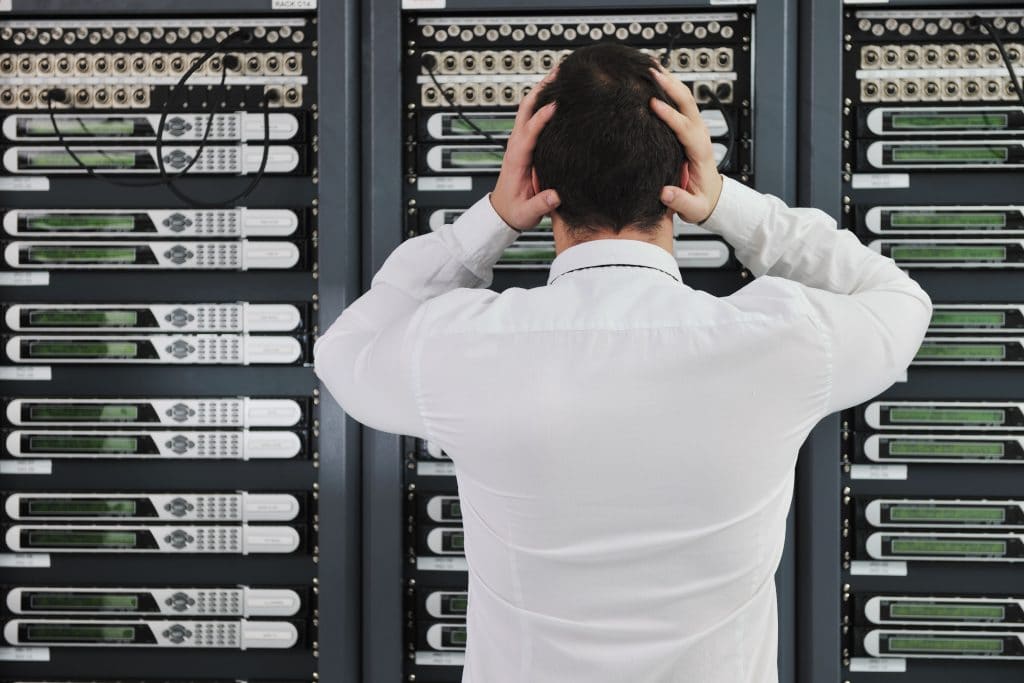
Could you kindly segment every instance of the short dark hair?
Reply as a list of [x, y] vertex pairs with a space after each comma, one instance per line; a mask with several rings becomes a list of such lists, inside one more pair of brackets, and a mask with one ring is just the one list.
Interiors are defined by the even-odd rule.
[[557, 111], [541, 132], [532, 157], [541, 189], [556, 189], [561, 202], [557, 210], [571, 230], [610, 229], [617, 233], [627, 226], [645, 230], [653, 229], [667, 210], [658, 197], [664, 185], [677, 185], [685, 154], [673, 131], [653, 113], [648, 103], [653, 96], [675, 106], [647, 70], [656, 64], [652, 57], [636, 49], [619, 44], [603, 43], [577, 49], [562, 61], [556, 78], [538, 94], [536, 109], [555, 101]]

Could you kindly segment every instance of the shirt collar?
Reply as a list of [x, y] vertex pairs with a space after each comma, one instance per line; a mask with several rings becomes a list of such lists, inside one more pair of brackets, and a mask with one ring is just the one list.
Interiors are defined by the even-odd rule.
[[548, 285], [570, 272], [603, 267], [629, 267], [644, 268], [659, 271], [682, 283], [678, 264], [673, 256], [659, 246], [633, 239], [617, 239], [613, 238], [587, 241], [573, 246], [560, 253], [552, 262], [549, 274]]

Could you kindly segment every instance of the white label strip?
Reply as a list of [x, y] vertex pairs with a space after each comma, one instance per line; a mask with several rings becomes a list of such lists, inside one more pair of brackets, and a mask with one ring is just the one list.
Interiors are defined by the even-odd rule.
[[402, 9], [407, 10], [438, 9], [444, 9], [446, 5], [446, 0], [402, 0]]
[[47, 475], [52, 474], [52, 460], [34, 459], [25, 460], [19, 459], [8, 461], [0, 461], [0, 474], [7, 475]]
[[472, 178], [469, 176], [437, 176], [435, 177], [421, 177], [417, 178], [417, 191], [470, 191], [472, 188]]
[[317, 7], [317, 0], [272, 0], [272, 10], [315, 10]]
[[5, 381], [48, 381], [52, 379], [52, 368], [49, 366], [14, 366], [10, 367], [0, 367], [0, 380]]
[[851, 562], [850, 569], [850, 574], [856, 576], [907, 576], [907, 562], [903, 561], [858, 561]]
[[0, 661], [25, 661], [46, 662], [50, 661], [50, 650], [46, 647], [0, 647]]
[[[191, 27], [234, 27], [238, 26], [249, 27], [267, 26], [267, 21], [263, 18], [200, 18], [190, 17], [187, 22], [179, 19], [142, 18], [134, 17], [129, 20], [112, 19], [92, 20], [83, 19], [65, 20], [55, 20], [49, 19], [44, 22], [46, 27], [101, 29], [111, 26], [127, 26], [177, 28], [185, 24]], [[0, 26], [7, 26], [13, 28], [38, 28], [43, 22], [38, 19], [30, 20], [15, 20], [0, 22]], [[306, 20], [302, 18], [275, 18], [274, 23], [295, 27], [302, 27], [306, 25]]]
[[722, 22], [736, 21], [739, 15], [735, 13], [709, 12], [710, 13], [686, 14], [622, 15], [555, 16], [540, 16], [534, 15], [471, 17], [466, 16], [419, 18], [416, 25], [450, 25], [454, 23], [461, 25], [494, 25], [498, 24], [523, 25], [540, 21], [549, 24], [561, 23], [574, 27], [582, 22], [592, 26], [607, 23], [620, 24], [629, 23], [682, 22], [686, 21], [697, 22], [717, 21]]
[[0, 273], [0, 286], [45, 286], [49, 285], [50, 279], [50, 275], [48, 271], [14, 271]]
[[418, 557], [416, 564], [417, 570], [426, 571], [468, 571], [468, 564], [465, 558], [456, 556], [457, 557]]
[[851, 479], [860, 480], [906, 480], [908, 477], [908, 466], [905, 464], [887, 465], [867, 464], [855, 464], [851, 466], [850, 473]]
[[415, 663], [420, 666], [464, 666], [465, 662], [465, 652], [422, 651], [417, 651], [415, 657]]
[[850, 659], [849, 672], [881, 672], [902, 673], [906, 673], [906, 659], [893, 657], [878, 658], [866, 657], [855, 657]]
[[905, 189], [910, 187], [910, 175], [907, 173], [855, 173], [852, 177], [852, 185], [853, 189]]
[[47, 568], [51, 566], [50, 559], [50, 555], [45, 553], [0, 553], [0, 568]]
[[13, 0], [0, 0], [0, 12], [8, 12], [12, 11], [12, 4]]
[[[864, 11], [856, 13], [858, 18], [881, 19], [904, 16], [927, 19], [958, 18], [968, 18], [976, 15], [984, 17], [993, 17], [1002, 16], [1008, 18], [1012, 16], [1024, 16], [1024, 12], [1008, 7], [1004, 9], [980, 9], [960, 10], [951, 8], [938, 10], [924, 10], [914, 7], [898, 11]], [[865, 0], [846, 0], [846, 4], [863, 1]]]
[[454, 463], [448, 462], [421, 462], [417, 464], [416, 472], [418, 476], [455, 476], [455, 470]]
[[[1003, 77], [1008, 74], [1004, 66], [986, 68], [932, 69], [885, 69], [857, 70], [856, 75], [857, 80], [874, 79], [915, 78], [992, 77]], [[1018, 75], [1024, 75], [1024, 66], [1016, 69]]]
[[869, 4], [887, 4], [889, 0], [844, 0], [844, 4], [848, 5]]
[[[4, 77], [4, 83], [15, 86], [36, 85], [48, 85], [52, 86], [65, 85], [71, 86], [90, 85], [177, 85], [179, 78], [172, 76], [87, 76], [59, 77]], [[307, 76], [230, 76], [225, 79], [226, 85], [306, 85], [309, 81]], [[218, 85], [222, 82], [219, 76], [194, 76], [187, 81], [188, 86], [205, 85]], [[59, 113], [61, 109], [54, 109]]]
[[48, 177], [44, 176], [13, 176], [9, 177], [0, 178], [0, 191], [49, 191], [50, 185]]
[[[538, 82], [544, 78], [546, 74], [483, 74], [451, 75], [435, 74], [436, 80], [441, 83], [531, 83]], [[673, 72], [683, 82], [712, 81], [737, 81], [737, 72]], [[434, 83], [429, 75], [418, 75], [417, 84], [424, 85]]]
[[756, 0], [710, 0], [710, 4], [713, 6], [718, 5], [756, 5]]

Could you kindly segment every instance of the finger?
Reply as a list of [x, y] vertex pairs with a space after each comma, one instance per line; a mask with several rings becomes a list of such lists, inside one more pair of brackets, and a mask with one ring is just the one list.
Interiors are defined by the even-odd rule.
[[552, 189], [549, 189], [536, 195], [522, 205], [521, 225], [532, 227], [536, 226], [543, 217], [558, 207], [560, 203], [560, 199], [556, 191]]
[[506, 152], [506, 157], [512, 165], [527, 167], [530, 163], [537, 139], [541, 131], [555, 113], [555, 103], [552, 102], [538, 110], [519, 130], [515, 136], [510, 136]]
[[514, 128], [525, 124], [533, 114], [539, 94], [557, 75], [559, 66], [555, 65], [545, 76], [521, 101], [516, 115]]
[[652, 97], [650, 105], [652, 109], [659, 118], [668, 125], [689, 153], [695, 153], [700, 149], [704, 141], [704, 128], [701, 120], [694, 121], [679, 112], [663, 101]]
[[685, 219], [689, 216], [699, 215], [704, 207], [704, 199], [700, 197], [696, 194], [677, 186], [667, 186], [663, 188], [659, 198], [664, 205]]
[[700, 114], [698, 106], [692, 93], [688, 87], [678, 79], [663, 69], [651, 69], [652, 74], [679, 109], [681, 113], [688, 117], [696, 119]]

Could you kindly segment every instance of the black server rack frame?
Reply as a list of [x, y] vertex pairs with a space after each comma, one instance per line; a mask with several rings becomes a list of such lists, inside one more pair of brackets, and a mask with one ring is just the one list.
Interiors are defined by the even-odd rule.
[[[973, 540], [968, 532], [999, 534], [993, 513], [980, 499], [1012, 501], [1017, 477], [1012, 468], [995, 467], [991, 458], [980, 458], [960, 465], [909, 463], [900, 454], [917, 448], [916, 443], [932, 453], [990, 450], [1013, 426], [1014, 383], [1019, 384], [1019, 369], [1002, 363], [938, 367], [944, 353], [1004, 354], [1013, 346], [994, 343], [979, 344], [977, 337], [960, 341], [935, 341], [909, 370], [906, 382], [899, 382], [873, 401], [831, 420], [831, 443], [822, 444], [821, 457], [800, 465], [800, 486], [806, 495], [798, 502], [801, 534], [810, 550], [801, 568], [809, 603], [799, 612], [799, 631], [808, 654], [800, 662], [801, 675], [812, 681], [932, 680], [959, 672], [1012, 681], [1020, 665], [987, 657], [985, 663], [875, 657], [891, 634], [885, 628], [909, 629], [899, 647], [920, 645], [915, 639], [955, 634], [957, 620], [969, 615], [991, 619], [987, 627], [998, 628], [987, 590], [1014, 595], [1008, 562], [907, 562], [904, 566], [894, 550], [996, 550], [994, 546], [958, 545]], [[880, 222], [881, 212], [870, 207], [918, 207], [925, 204], [1000, 205], [1010, 197], [1014, 174], [1009, 171], [915, 172], [914, 169], [863, 168], [876, 162], [856, 150], [864, 137], [883, 140], [878, 115], [868, 122], [853, 86], [852, 69], [843, 65], [859, 58], [863, 42], [851, 17], [857, 13], [906, 11], [924, 24], [955, 12], [1020, 8], [1019, 2], [956, 3], [897, 0], [882, 7], [852, 2], [815, 2], [801, 8], [801, 49], [808, 57], [801, 68], [801, 118], [808, 123], [801, 141], [800, 199], [833, 215], [842, 227], [853, 229], [868, 242]], [[936, 269], [904, 264], [935, 301], [947, 308], [938, 309], [930, 337], [955, 337], [949, 332], [954, 323], [974, 336], [987, 326], [990, 337], [998, 331], [991, 328], [997, 308], [1003, 325], [1014, 327], [1013, 291], [1020, 291], [1019, 276], [998, 268]], [[856, 178], [856, 172], [909, 172], [910, 187], [886, 187], [886, 178]], [[880, 25], [876, 43], [908, 44], [899, 21], [895, 33]], [[961, 103], [947, 97], [934, 106], [1015, 107], [1011, 100]], [[888, 92], [870, 108], [901, 107]], [[935, 218], [903, 210], [903, 224]], [[901, 622], [888, 615], [896, 599], [907, 617]], [[908, 438], [891, 449], [885, 436], [906, 433]], [[958, 643], [968, 648], [996, 647], [995, 642]], [[908, 467], [907, 479], [881, 479]], [[907, 429], [895, 429], [891, 410]], [[931, 537], [957, 545], [931, 545]], [[883, 531], [918, 532], [888, 537]], [[908, 576], [884, 575], [906, 568]], [[860, 183], [883, 183], [872, 189]], [[958, 438], [953, 422], [961, 420]]]
[[[211, 586], [212, 578], [255, 587], [285, 583], [305, 585], [300, 613], [301, 647], [285, 654], [250, 651], [242, 657], [192, 650], [189, 657], [168, 659], [165, 650], [123, 650], [113, 659], [108, 648], [55, 649], [52, 663], [5, 663], [5, 674], [33, 679], [74, 676], [92, 678], [157, 675], [245, 678], [255, 681], [292, 680], [352, 680], [359, 676], [358, 579], [358, 430], [332, 402], [320, 400], [307, 357], [301, 367], [268, 366], [248, 373], [241, 367], [152, 366], [121, 391], [109, 381], [117, 376], [116, 366], [89, 365], [55, 368], [52, 382], [29, 381], [31, 373], [14, 373], [15, 381], [5, 382], [5, 395], [27, 398], [77, 393], [91, 386], [107, 386], [111, 396], [221, 398], [226, 387], [232, 396], [306, 396], [300, 430], [302, 456], [284, 466], [268, 461], [239, 464], [226, 459], [192, 464], [131, 459], [117, 461], [117, 479], [74, 461], [56, 461], [44, 485], [35, 477], [8, 476], [9, 487], [27, 490], [185, 490], [291, 489], [316, 495], [316, 505], [303, 514], [304, 538], [313, 541], [299, 553], [269, 559], [255, 554], [242, 562], [228, 555], [195, 556], [171, 565], [162, 554], [133, 557], [131, 576], [94, 556], [79, 555], [73, 565], [54, 554], [51, 569], [5, 568], [6, 585], [81, 585], [83, 576], [105, 587], [139, 586], [149, 578], [159, 586]], [[239, 272], [226, 277], [220, 272], [192, 271], [186, 288], [173, 287], [174, 277], [142, 279], [126, 273], [113, 273], [96, 283], [79, 271], [54, 271], [50, 287], [31, 286], [32, 278], [9, 273], [4, 288], [4, 302], [148, 304], [152, 302], [187, 304], [215, 302], [300, 303], [306, 344], [359, 293], [355, 197], [359, 181], [349, 151], [357, 149], [356, 94], [358, 51], [356, 2], [271, 3], [267, 0], [155, 2], [106, 2], [85, 11], [79, 3], [62, 0], [16, 2], [5, 20], [39, 20], [87, 14], [94, 19], [119, 16], [306, 17], [332, 27], [332, 39], [315, 47], [317, 59], [305, 66], [313, 83], [324, 73], [315, 108], [298, 123], [306, 150], [335, 150], [328, 160], [311, 157], [302, 178], [268, 174], [248, 207], [299, 207], [307, 245], [316, 237], [331, 256], [331, 267], [317, 271], [314, 251], [296, 272]], [[68, 199], [67, 207], [89, 206], [90, 192], [105, 190], [100, 180], [52, 175], [50, 193], [19, 191], [17, 182], [5, 188], [5, 205], [33, 209], [56, 205], [47, 195]], [[180, 206], [161, 188], [145, 187], [132, 190], [126, 206], [144, 208]], [[184, 178], [177, 182], [186, 193], [204, 196], [204, 184], [228, 189], [227, 183]], [[316, 202], [318, 181], [331, 185], [333, 191]], [[314, 525], [332, 542], [315, 548]], [[182, 476], [184, 466], [202, 481]], [[318, 117], [324, 109], [333, 112], [328, 121]], [[313, 643], [327, 637], [318, 651]]]

